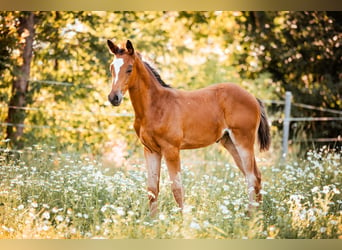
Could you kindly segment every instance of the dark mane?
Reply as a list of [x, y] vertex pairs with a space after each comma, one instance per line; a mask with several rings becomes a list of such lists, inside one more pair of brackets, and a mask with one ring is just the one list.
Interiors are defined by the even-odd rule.
[[161, 78], [161, 77], [157, 71], [148, 63], [144, 61], [145, 66], [147, 66], [148, 70], [149, 68], [157, 80], [160, 84], [162, 86], [166, 88], [171, 88], [171, 86], [165, 83]]

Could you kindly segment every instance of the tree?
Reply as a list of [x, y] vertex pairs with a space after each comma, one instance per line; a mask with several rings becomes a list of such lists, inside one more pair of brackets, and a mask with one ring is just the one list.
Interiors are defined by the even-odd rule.
[[[266, 72], [270, 72], [273, 80], [281, 84], [281, 90], [278, 95], [283, 97], [284, 91], [291, 91], [294, 97], [294, 101], [321, 107], [333, 109], [342, 109], [341, 97], [342, 55], [341, 44], [342, 12], [314, 12], [244, 12], [236, 18], [241, 27], [242, 43], [243, 49], [237, 55], [238, 60], [236, 65], [243, 77], [255, 78]], [[321, 137], [337, 137], [342, 129], [341, 122], [319, 123], [306, 123], [303, 128], [304, 133], [310, 138]], [[313, 111], [307, 112], [303, 110], [293, 109], [293, 115], [308, 116], [324, 116], [323, 112]]]
[[[27, 96], [30, 73], [30, 66], [32, 58], [33, 50], [33, 46], [35, 30], [35, 14], [32, 12], [23, 12], [19, 17], [19, 22], [17, 30], [18, 34], [18, 39], [17, 43], [19, 48], [19, 53], [20, 53], [18, 65], [16, 65], [15, 74], [15, 78], [13, 79], [12, 90], [12, 95], [10, 101], [10, 105], [8, 113], [7, 122], [16, 125], [14, 126], [7, 126], [7, 138], [9, 138], [13, 141], [16, 142], [23, 133], [23, 128], [21, 125], [23, 124], [25, 117], [25, 111], [19, 108], [26, 107], [27, 101]], [[15, 127], [15, 131], [12, 129]], [[18, 109], [13, 107], [18, 107]]]

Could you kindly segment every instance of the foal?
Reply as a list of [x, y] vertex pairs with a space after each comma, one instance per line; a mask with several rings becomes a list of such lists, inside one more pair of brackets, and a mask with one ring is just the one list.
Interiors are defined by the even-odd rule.
[[119, 106], [127, 90], [128, 90], [135, 114], [134, 128], [144, 147], [144, 155], [147, 163], [149, 200], [151, 215], [155, 215], [157, 211], [157, 200], [159, 192], [159, 185], [161, 162], [162, 157], [165, 158], [171, 182], [171, 187], [174, 197], [180, 208], [183, 208], [184, 198], [181, 176], [180, 149], [193, 149], [207, 146], [219, 141], [232, 155], [237, 165], [246, 178], [248, 189], [250, 205], [261, 200], [261, 174], [257, 167], [254, 154], [254, 145], [257, 136], [259, 140], [260, 150], [267, 150], [270, 145], [270, 134], [265, 111], [261, 101], [257, 99], [237, 85], [226, 83], [217, 84], [195, 91], [182, 91], [171, 88], [162, 82], [159, 75], [147, 63], [143, 62], [139, 54], [135, 52], [132, 44], [128, 39], [126, 46], [120, 47], [108, 39], [107, 43], [110, 50], [115, 56], [110, 68], [112, 76], [112, 88], [108, 98], [112, 105]]

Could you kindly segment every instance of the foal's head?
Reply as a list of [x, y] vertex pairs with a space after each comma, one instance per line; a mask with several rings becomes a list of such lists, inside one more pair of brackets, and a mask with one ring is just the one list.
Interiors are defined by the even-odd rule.
[[110, 70], [112, 77], [112, 88], [110, 93], [108, 96], [108, 100], [115, 106], [119, 106], [122, 100], [125, 93], [129, 87], [129, 79], [131, 75], [133, 66], [134, 58], [134, 49], [132, 43], [128, 40], [125, 47], [120, 47], [114, 44], [114, 43], [108, 39], [107, 44], [111, 53], [115, 55], [113, 62], [110, 65]]

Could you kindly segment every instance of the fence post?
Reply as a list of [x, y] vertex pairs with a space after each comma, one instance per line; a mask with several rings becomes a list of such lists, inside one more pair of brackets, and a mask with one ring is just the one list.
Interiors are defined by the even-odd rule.
[[288, 91], [285, 94], [285, 106], [284, 110], [285, 114], [283, 125], [283, 138], [282, 153], [282, 157], [285, 161], [288, 151], [288, 141], [290, 125], [290, 117], [291, 107], [292, 93]]

